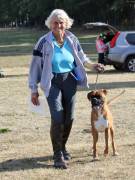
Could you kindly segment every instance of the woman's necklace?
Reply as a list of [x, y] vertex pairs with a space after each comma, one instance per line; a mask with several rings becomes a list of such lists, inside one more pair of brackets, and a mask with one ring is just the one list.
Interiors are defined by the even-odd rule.
[[54, 36], [59, 47], [62, 47], [64, 43], [64, 34], [62, 33], [57, 33], [59, 34], [54, 34]]
[[61, 48], [63, 46], [64, 42], [65, 41], [61, 42], [57, 41], [57, 43]]

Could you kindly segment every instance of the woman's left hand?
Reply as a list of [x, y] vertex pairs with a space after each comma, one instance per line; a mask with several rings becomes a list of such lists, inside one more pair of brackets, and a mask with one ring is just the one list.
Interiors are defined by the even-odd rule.
[[99, 63], [95, 63], [97, 64], [93, 64], [93, 69], [98, 72], [101, 73], [103, 73], [105, 69], [104, 67], [105, 66]]
[[93, 71], [99, 72], [100, 73], [104, 72], [105, 69], [103, 64], [97, 63], [92, 63], [88, 61], [86, 61], [85, 63], [84, 61], [84, 66], [87, 68], [92, 70]]

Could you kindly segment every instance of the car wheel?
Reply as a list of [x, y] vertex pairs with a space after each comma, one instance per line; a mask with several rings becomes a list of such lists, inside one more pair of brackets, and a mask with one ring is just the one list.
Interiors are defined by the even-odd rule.
[[126, 62], [125, 67], [128, 72], [135, 72], [135, 56], [131, 56], [127, 58]]
[[123, 65], [113, 65], [113, 67], [117, 70], [124, 70]]

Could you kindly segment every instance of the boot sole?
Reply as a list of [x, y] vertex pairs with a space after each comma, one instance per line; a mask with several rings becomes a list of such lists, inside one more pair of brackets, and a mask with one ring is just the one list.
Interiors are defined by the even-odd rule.
[[69, 167], [62, 165], [64, 166], [58, 166], [54, 165], [54, 168], [57, 169], [67, 169]]

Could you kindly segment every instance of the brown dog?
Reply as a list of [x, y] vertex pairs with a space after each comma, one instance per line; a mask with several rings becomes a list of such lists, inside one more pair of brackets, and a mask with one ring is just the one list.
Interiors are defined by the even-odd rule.
[[116, 151], [114, 140], [114, 135], [113, 122], [113, 118], [111, 113], [109, 109], [106, 94], [107, 96], [107, 90], [105, 89], [102, 89], [98, 90], [92, 91], [87, 94], [89, 101], [91, 101], [92, 108], [91, 117], [92, 134], [93, 138], [93, 158], [96, 160], [98, 158], [97, 153], [97, 146], [98, 136], [98, 132], [105, 132], [105, 146], [104, 155], [108, 155], [108, 146], [109, 132], [110, 130], [112, 144], [113, 154], [114, 155], [118, 155], [118, 153]]

